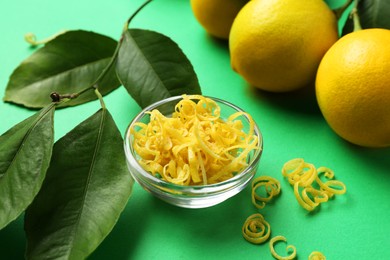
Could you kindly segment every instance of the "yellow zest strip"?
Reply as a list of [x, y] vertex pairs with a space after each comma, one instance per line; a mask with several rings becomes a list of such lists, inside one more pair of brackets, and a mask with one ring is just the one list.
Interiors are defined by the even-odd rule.
[[[196, 140], [200, 147], [204, 151], [210, 156], [218, 160], [229, 160], [226, 158], [224, 158], [219, 155], [219, 151], [215, 149], [210, 148], [211, 144], [209, 145], [207, 145], [205, 141], [202, 140], [206, 137], [200, 134], [200, 132], [205, 129], [200, 129], [200, 127], [198, 123], [198, 120], [196, 120], [194, 126], [194, 132], [196, 139]], [[204, 133], [204, 132], [205, 131], [201, 132]]]
[[304, 166], [304, 160], [300, 158], [295, 158], [297, 159], [293, 159], [285, 163], [282, 169], [282, 175], [285, 177], [287, 177], [291, 185], [293, 182], [293, 176], [301, 172]]
[[[198, 95], [182, 95], [183, 99], [176, 104], [172, 117], [166, 117], [157, 110], [149, 111], [150, 120], [148, 124], [137, 122], [130, 130], [133, 137], [133, 146], [135, 151], [140, 158], [138, 161], [143, 168], [155, 176], [160, 176], [164, 181], [182, 185], [193, 185], [217, 183], [229, 179], [247, 167], [248, 156], [254, 149], [260, 149], [258, 137], [254, 133], [254, 122], [248, 113], [240, 112], [233, 113], [225, 120], [220, 117], [221, 110], [217, 103], [211, 99]], [[238, 117], [246, 117], [249, 121], [248, 130], [244, 131], [244, 124]]]
[[290, 255], [283, 257], [276, 253], [274, 246], [275, 243], [280, 241], [287, 242], [287, 239], [283, 236], [276, 236], [271, 239], [269, 244], [271, 253], [275, 259], [282, 260], [288, 260], [295, 259], [296, 257], [296, 250], [295, 246], [291, 245], [289, 245], [285, 248], [288, 254], [291, 249], [292, 251], [292, 253]]
[[311, 205], [305, 202], [302, 198], [299, 191], [299, 184], [298, 182], [294, 184], [294, 194], [299, 204], [305, 209], [309, 211], [313, 211], [317, 205]]
[[271, 233], [271, 229], [269, 224], [260, 213], [256, 213], [249, 216], [244, 223], [242, 230], [243, 237], [248, 241], [255, 244], [260, 244], [265, 242], [269, 237]]
[[314, 251], [309, 255], [308, 260], [326, 260], [326, 258], [321, 252], [317, 251]]
[[[340, 181], [334, 180], [333, 181], [334, 176], [334, 172], [328, 168], [324, 167], [320, 167], [316, 170], [319, 174], [323, 173], [324, 175], [328, 180], [324, 184], [317, 175], [316, 180], [316, 181], [323, 191], [324, 190], [331, 198], [334, 194], [338, 195], [343, 195], [346, 191], [346, 187], [344, 183]], [[339, 188], [333, 188], [335, 187], [341, 187]]]
[[[273, 178], [269, 176], [262, 176], [255, 178], [252, 183], [252, 191], [251, 195], [254, 206], [260, 209], [264, 208], [266, 204], [266, 202], [268, 202], [275, 196], [279, 195], [280, 191], [280, 182], [274, 178]], [[264, 197], [260, 196], [258, 190], [262, 188], [264, 188], [267, 195], [268, 196]]]
[[235, 172], [240, 172], [235, 169], [242, 169], [246, 167], [247, 166], [246, 159], [251, 151], [259, 148], [258, 145], [258, 138], [255, 136], [253, 136], [253, 140], [252, 143], [248, 144], [247, 145], [245, 149], [235, 158], [228, 164], [218, 172], [209, 178], [210, 182], [214, 182], [212, 183], [218, 182], [217, 180], [219, 179], [228, 172], [232, 173]]
[[207, 183], [207, 178], [206, 171], [204, 165], [204, 160], [203, 160], [201, 155], [199, 151], [197, 154], [199, 163], [200, 165], [202, 176], [203, 184], [206, 185]]
[[313, 182], [316, 177], [316, 171], [315, 167], [311, 164], [307, 163], [304, 162], [303, 159], [298, 158], [288, 162], [284, 165], [282, 172], [282, 175], [288, 178], [289, 183], [293, 185], [294, 183], [299, 182], [299, 186], [304, 187], [308, 186], [309, 185]]
[[[304, 162], [303, 158], [296, 158], [285, 163], [282, 169], [282, 175], [287, 178], [289, 182], [294, 188], [294, 194], [299, 204], [308, 211], [314, 210], [321, 203], [329, 201], [327, 200], [335, 195], [340, 195], [346, 193], [346, 187], [344, 183], [337, 180], [333, 180], [334, 176], [334, 172], [330, 169], [326, 167], [319, 167], [317, 170], [312, 164]], [[328, 180], [324, 183], [319, 176], [322, 173]]]
[[[311, 206], [315, 207], [319, 205], [320, 203], [328, 201], [328, 195], [323, 191], [315, 189], [311, 187], [307, 187], [302, 190], [302, 197], [305, 202], [306, 203]], [[310, 196], [308, 195], [309, 193], [310, 195]]]

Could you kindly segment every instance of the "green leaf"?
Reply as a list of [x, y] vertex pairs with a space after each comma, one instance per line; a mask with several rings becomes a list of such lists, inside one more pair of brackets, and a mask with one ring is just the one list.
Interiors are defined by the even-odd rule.
[[[358, 4], [358, 12], [360, 19], [361, 26], [363, 29], [372, 28], [381, 28], [390, 29], [390, 0], [360, 0]], [[354, 29], [353, 20], [350, 16], [346, 21], [346, 22], [343, 28], [342, 35], [352, 32]]]
[[[50, 93], [55, 92], [62, 94], [67, 94], [76, 93], [90, 86], [97, 79], [99, 75], [109, 62], [116, 48], [117, 42], [111, 38], [91, 32], [78, 30], [76, 31], [69, 31], [60, 35], [46, 44], [21, 63], [13, 72], [7, 85], [4, 100], [5, 101], [23, 105], [32, 108], [37, 108], [45, 106], [51, 102]], [[120, 86], [120, 84], [115, 73], [115, 67], [103, 78], [98, 90], [104, 95]], [[84, 103], [96, 99], [96, 95], [91, 91], [65, 103], [61, 106], [72, 106]]]
[[202, 94], [197, 77], [191, 64], [185, 55], [174, 41], [167, 37], [159, 33], [153, 31], [138, 29], [129, 29], [124, 34], [123, 42], [120, 48], [116, 66], [117, 74], [122, 84], [138, 104], [143, 108], [159, 100], [172, 96], [184, 94]]
[[62, 138], [56, 142], [54, 146], [52, 160], [44, 183], [41, 190], [32, 204], [26, 211], [25, 224], [27, 239], [27, 250], [26, 255], [28, 259], [84, 259], [95, 249], [112, 229], [125, 206], [131, 193], [133, 181], [126, 166], [122, 137], [107, 109], [102, 109], [83, 122]]
[[52, 105], [40, 111], [16, 125], [0, 136], [0, 230], [19, 216], [30, 204], [40, 189], [48, 168], [52, 152], [54, 139], [53, 122], [54, 106]]

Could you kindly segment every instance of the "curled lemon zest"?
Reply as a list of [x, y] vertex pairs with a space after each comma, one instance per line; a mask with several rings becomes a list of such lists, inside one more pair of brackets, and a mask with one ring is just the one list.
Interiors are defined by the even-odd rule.
[[299, 186], [304, 187], [309, 186], [314, 180], [316, 176], [316, 170], [314, 166], [314, 165], [304, 162], [302, 158], [298, 158], [290, 161], [286, 163], [282, 169], [282, 175], [288, 178], [289, 183], [293, 185], [294, 183], [299, 182]]
[[[313, 164], [307, 163], [301, 158], [295, 158], [285, 163], [282, 169], [282, 174], [289, 182], [293, 187], [295, 196], [299, 204], [305, 209], [309, 211], [313, 211], [318, 206], [322, 203], [326, 202], [335, 195], [340, 195], [346, 193], [346, 187], [344, 183], [334, 179], [334, 172], [330, 169], [326, 167], [320, 167], [316, 169]], [[322, 173], [328, 180], [324, 182], [319, 177]]]
[[[262, 176], [255, 178], [252, 182], [252, 190], [251, 194], [252, 202], [254, 206], [260, 209], [264, 208], [267, 202], [268, 202], [275, 196], [279, 195], [280, 191], [280, 182], [274, 178], [269, 176]], [[260, 196], [258, 189], [264, 189], [267, 195], [264, 197], [265, 196]]]
[[329, 197], [331, 197], [336, 194], [337, 195], [341, 195], [345, 193], [346, 191], [346, 187], [344, 183], [340, 181], [336, 180], [333, 180], [334, 176], [334, 172], [330, 169], [326, 167], [320, 167], [316, 170], [319, 174], [323, 173], [325, 177], [329, 180], [324, 183], [321, 180], [317, 175], [316, 177], [316, 181], [322, 190], [326, 192], [327, 193]]
[[284, 257], [279, 255], [275, 250], [274, 245], [276, 243], [281, 241], [286, 242], [287, 242], [287, 239], [283, 236], [279, 236], [281, 235], [277, 236], [276, 236], [271, 239], [269, 244], [271, 253], [275, 259], [282, 260], [288, 260], [295, 259], [297, 254], [295, 246], [291, 245], [286, 246], [286, 250], [288, 253], [291, 249], [292, 251], [293, 252], [289, 255]]
[[[248, 166], [248, 158], [255, 149], [260, 149], [258, 137], [255, 133], [255, 124], [250, 115], [244, 112], [237, 112], [230, 115], [226, 118], [221, 118], [221, 109], [214, 100], [200, 95], [182, 95], [183, 99], [176, 104], [171, 117], [166, 117], [156, 109], [148, 112], [150, 119], [149, 123], [136, 122], [130, 130], [133, 137], [133, 147], [138, 156], [140, 165], [147, 171], [156, 176], [160, 175], [162, 179], [168, 182], [184, 185], [193, 185], [217, 183], [228, 179], [240, 172]], [[249, 123], [245, 128], [241, 117], [246, 118]]]
[[255, 214], [250, 215], [245, 221], [242, 227], [242, 233], [244, 238], [248, 241], [255, 244], [260, 244], [265, 242], [269, 237], [271, 233], [271, 231], [270, 224], [264, 219], [263, 215], [259, 213], [255, 213]]

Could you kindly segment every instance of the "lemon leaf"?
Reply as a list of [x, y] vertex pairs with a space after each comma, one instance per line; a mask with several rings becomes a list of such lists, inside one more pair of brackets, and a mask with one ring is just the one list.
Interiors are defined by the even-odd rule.
[[[360, 18], [361, 27], [364, 29], [373, 28], [381, 28], [390, 29], [390, 0], [360, 0], [358, 4], [358, 14]], [[348, 34], [354, 30], [354, 25], [353, 20], [351, 15], [346, 21], [342, 31], [342, 35]]]
[[197, 77], [191, 64], [177, 44], [168, 37], [159, 33], [153, 31], [140, 29], [129, 29], [124, 34], [123, 42], [119, 51], [116, 67], [117, 74], [120, 81], [137, 103], [143, 108], [150, 104], [168, 97], [183, 94], [202, 94]]
[[[64, 32], [63, 33], [47, 43], [22, 62], [14, 71], [11, 76], [5, 91], [4, 101], [19, 104], [31, 108], [39, 108], [51, 103], [50, 93], [55, 92], [62, 94], [75, 93], [80, 91], [88, 87], [96, 80], [103, 69], [107, 66], [116, 48], [117, 42], [111, 38], [96, 33], [80, 30]], [[120, 86], [113, 68], [102, 80], [99, 85], [99, 91], [104, 95]], [[92, 92], [88, 92], [76, 98], [62, 104], [62, 106], [73, 106], [97, 99], [96, 95]]]
[[19, 123], [0, 136], [0, 230], [19, 216], [31, 203], [41, 187], [47, 171], [52, 153], [54, 135], [53, 124], [54, 106], [51, 105]]
[[27, 249], [26, 253], [27, 259], [85, 259], [102, 241], [108, 234], [116, 223], [128, 200], [134, 183], [126, 166], [124, 151], [122, 147], [123, 139], [110, 113], [106, 109], [102, 109], [77, 126], [54, 144], [52, 159], [43, 185], [35, 200], [27, 210], [25, 217], [25, 227], [27, 239]]

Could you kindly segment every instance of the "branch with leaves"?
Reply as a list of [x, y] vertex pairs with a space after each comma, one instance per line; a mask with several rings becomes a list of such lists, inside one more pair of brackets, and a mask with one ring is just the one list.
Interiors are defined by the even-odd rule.
[[[142, 109], [152, 103], [171, 96], [185, 94], [202, 94], [197, 77], [190, 62], [176, 43], [166, 36], [153, 31], [128, 28], [131, 21], [151, 0], [144, 3], [125, 23], [119, 42], [100, 34], [80, 30], [63, 32], [48, 41], [17, 67], [11, 76], [5, 92], [4, 101], [24, 106], [31, 109], [41, 109], [32, 116], [19, 123], [0, 136], [0, 230], [25, 212], [25, 229], [27, 240], [26, 259], [57, 258], [83, 259], [93, 252], [114, 227], [130, 196], [134, 182], [127, 168], [123, 148], [123, 139], [102, 97], [123, 85]], [[56, 109], [79, 105], [96, 99], [100, 99], [101, 109], [81, 123], [67, 134], [54, 143], [54, 115]], [[34, 44], [39, 46], [40, 42], [35, 39]]]

